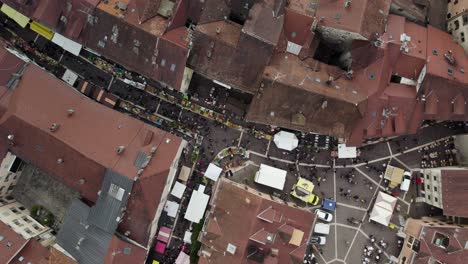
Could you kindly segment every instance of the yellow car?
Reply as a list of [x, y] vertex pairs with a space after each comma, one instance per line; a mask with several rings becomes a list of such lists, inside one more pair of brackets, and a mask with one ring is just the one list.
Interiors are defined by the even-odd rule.
[[314, 188], [314, 184], [311, 182], [303, 178], [299, 178], [298, 182], [294, 185], [291, 194], [294, 197], [300, 199], [300, 200], [309, 204], [316, 205], [319, 203], [319, 197], [316, 195], [312, 193]]

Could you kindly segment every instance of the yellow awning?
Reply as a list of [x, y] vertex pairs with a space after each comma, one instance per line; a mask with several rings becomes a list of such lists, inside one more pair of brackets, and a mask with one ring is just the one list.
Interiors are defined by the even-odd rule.
[[300, 246], [304, 235], [304, 232], [300, 230], [296, 229], [294, 229], [290, 240], [289, 243], [290, 244], [297, 246]]
[[159, 262], [155, 260], [153, 260], [152, 264], [159, 264]]
[[36, 32], [45, 38], [49, 40], [53, 39], [54, 31], [36, 21], [32, 21], [30, 24], [30, 29]]
[[5, 4], [4, 3], [0, 9], [2, 12], [12, 19], [22, 27], [25, 28], [28, 23], [29, 23], [30, 19], [17, 11], [11, 7]]

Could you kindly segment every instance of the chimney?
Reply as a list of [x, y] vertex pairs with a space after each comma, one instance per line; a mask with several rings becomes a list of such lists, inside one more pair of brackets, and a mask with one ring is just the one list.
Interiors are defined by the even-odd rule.
[[53, 133], [57, 131], [60, 126], [59, 124], [55, 123], [53, 123], [50, 127], [49, 129], [51, 133]]
[[7, 137], [8, 142], [9, 146], [13, 146], [14, 142], [14, 136], [13, 134], [9, 134]]
[[125, 149], [125, 147], [121, 145], [121, 147], [120, 145], [117, 149], [117, 154], [119, 155], [123, 153]]
[[57, 160], [57, 164], [62, 164], [64, 162], [62, 158], [58, 158]]
[[216, 29], [216, 34], [220, 34], [221, 33], [221, 29], [222, 28], [218, 27]]

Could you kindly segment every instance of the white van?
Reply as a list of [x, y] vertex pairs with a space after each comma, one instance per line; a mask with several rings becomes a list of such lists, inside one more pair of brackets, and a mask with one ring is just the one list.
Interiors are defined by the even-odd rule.
[[404, 191], [408, 191], [410, 186], [411, 180], [411, 173], [409, 171], [405, 171], [403, 177], [403, 179], [400, 186], [400, 190]]
[[328, 235], [330, 231], [330, 225], [328, 224], [320, 223], [316, 223], [314, 229], [314, 233], [326, 235]]

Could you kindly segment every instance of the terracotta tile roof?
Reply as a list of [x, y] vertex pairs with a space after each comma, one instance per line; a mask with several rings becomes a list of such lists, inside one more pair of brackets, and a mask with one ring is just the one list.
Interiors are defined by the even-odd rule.
[[[290, 255], [294, 255], [301, 254], [293, 251], [302, 248], [289, 244], [289, 239], [285, 243], [284, 232], [284, 226], [287, 225], [304, 232], [304, 235], [301, 241], [301, 245], [305, 244], [309, 237], [314, 220], [314, 215], [308, 211], [288, 206], [283, 203], [272, 201], [262, 197], [257, 194], [246, 190], [242, 187], [224, 178], [219, 179], [215, 188], [215, 194], [210, 203], [212, 207], [206, 223], [206, 231], [211, 230], [210, 226], [217, 225], [221, 231], [221, 234], [204, 233], [201, 239], [205, 250], [211, 250], [211, 257], [206, 257], [203, 261], [211, 263], [250, 263], [247, 257], [255, 247], [262, 248], [265, 255], [264, 263], [292, 263]], [[256, 216], [269, 208], [271, 208], [284, 215], [281, 221], [272, 223], [260, 219]], [[234, 254], [226, 252], [229, 243], [237, 248]], [[278, 251], [278, 257], [267, 256], [270, 249]], [[271, 242], [266, 239], [267, 235], [274, 238]], [[254, 242], [261, 241], [262, 243]]]
[[106, 256], [104, 260], [104, 264], [122, 264], [131, 263], [142, 264], [145, 262], [147, 253], [146, 250], [124, 241], [120, 239], [116, 236], [113, 236], [108, 249]]
[[31, 238], [24, 247], [20, 250], [9, 264], [20, 264], [24, 263], [43, 264], [48, 264], [49, 262], [50, 250], [45, 247], [35, 240]]
[[384, 32], [386, 19], [388, 15], [390, 7], [390, 1], [384, 0], [364, 0], [357, 2], [352, 2], [350, 7], [346, 8], [343, 1], [294, 0], [289, 3], [288, 8], [292, 9], [305, 15], [312, 17], [323, 18], [323, 19], [320, 25], [327, 27], [333, 28], [356, 33], [367, 39], [374, 39], [376, 32], [379, 36]]
[[[9, 100], [1, 100], [3, 107], [9, 108], [0, 119], [0, 134], [2, 144], [7, 145], [7, 135], [14, 134], [14, 144], [11, 148], [12, 152], [57, 177], [66, 184], [80, 192], [87, 201], [95, 202], [106, 169], [110, 169], [133, 180], [140, 169], [134, 162], [141, 153], [150, 154], [152, 148], [157, 148], [149, 163], [136, 181], [121, 228], [131, 233], [129, 237], [146, 246], [149, 238], [149, 231], [170, 170], [176, 157], [180, 153], [181, 139], [173, 135], [113, 110], [93, 102], [72, 89], [34, 65], [29, 65]], [[50, 132], [53, 123], [60, 125], [56, 131]], [[116, 150], [120, 146], [124, 146], [124, 151], [119, 155]], [[55, 104], [50, 104], [48, 98], [56, 98]], [[73, 109], [74, 113], [70, 116], [67, 109]], [[100, 139], [97, 145], [95, 139], [97, 135]], [[58, 163], [59, 157], [64, 163]]]
[[[447, 263], [460, 264], [465, 263], [468, 258], [468, 249], [464, 248], [468, 240], [468, 228], [444, 227], [439, 227], [423, 226], [420, 235], [420, 254], [415, 254], [414, 263], [428, 263], [429, 258], [435, 259], [442, 263]], [[448, 247], [444, 248], [433, 244], [436, 233], [441, 234], [448, 238]]]
[[63, 253], [52, 247], [51, 246], [50, 251], [49, 264], [76, 264], [76, 261], [65, 255]]
[[0, 263], [7, 263], [14, 258], [19, 251], [26, 245], [27, 241], [5, 224], [0, 221], [0, 238], [4, 238], [0, 242]]
[[284, 16], [275, 17], [272, 6], [262, 3], [256, 3], [250, 8], [249, 16], [244, 25], [242, 30], [243, 32], [271, 45], [277, 45], [282, 31], [284, 20]]
[[468, 170], [441, 170], [442, 188], [442, 199], [444, 215], [464, 217], [468, 217], [468, 209], [466, 205], [466, 202], [468, 190]]

